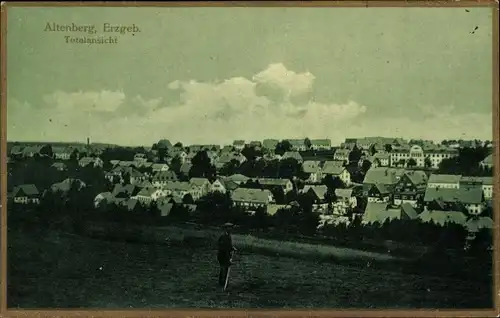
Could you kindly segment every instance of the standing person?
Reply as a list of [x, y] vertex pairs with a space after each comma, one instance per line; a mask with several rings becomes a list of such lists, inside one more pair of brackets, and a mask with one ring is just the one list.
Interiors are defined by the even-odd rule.
[[232, 259], [233, 253], [237, 249], [233, 246], [232, 241], [231, 233], [232, 224], [228, 223], [223, 225], [224, 231], [222, 235], [218, 238], [218, 250], [217, 259], [219, 263], [220, 267], [219, 276], [219, 285], [224, 292], [227, 287], [230, 268], [232, 264]]

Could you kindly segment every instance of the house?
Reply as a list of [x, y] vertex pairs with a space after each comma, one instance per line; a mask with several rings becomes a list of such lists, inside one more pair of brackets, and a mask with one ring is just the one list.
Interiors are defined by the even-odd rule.
[[127, 167], [136, 167], [139, 165], [136, 162], [132, 161], [118, 161], [117, 166], [126, 168]]
[[326, 196], [328, 189], [326, 185], [315, 185], [311, 186], [307, 185], [301, 190], [302, 193], [310, 195], [314, 198], [314, 202], [317, 204], [322, 204], [326, 202]]
[[124, 185], [120, 184], [116, 184], [113, 189], [112, 194], [115, 199], [120, 199], [129, 198], [134, 196], [139, 193], [141, 189], [138, 187], [134, 185], [130, 184]]
[[23, 156], [26, 157], [30, 158], [35, 156], [36, 155], [41, 155], [41, 151], [43, 147], [44, 146], [26, 146], [28, 147], [24, 147], [22, 151], [23, 151]]
[[411, 205], [405, 203], [401, 207], [395, 208], [389, 208], [386, 203], [382, 203], [368, 202], [366, 207], [365, 212], [362, 217], [362, 224], [370, 224], [377, 223], [382, 224], [389, 221], [396, 220], [409, 220], [416, 219], [418, 216], [416, 212]]
[[143, 164], [143, 163], [147, 162], [148, 158], [147, 158], [146, 154], [142, 153], [138, 153], [134, 155], [133, 161], [139, 164]]
[[460, 181], [462, 177], [461, 175], [457, 175], [435, 174], [431, 174], [428, 181], [427, 187], [430, 188], [451, 188], [458, 189], [460, 186]]
[[86, 185], [83, 181], [79, 179], [67, 178], [61, 182], [55, 183], [49, 189], [53, 192], [57, 192], [66, 193], [70, 191], [72, 189], [79, 191], [86, 187]]
[[337, 199], [335, 203], [333, 205], [333, 213], [336, 214], [340, 215], [344, 215], [351, 209], [355, 208], [357, 205], [357, 199], [354, 195], [353, 193], [353, 189], [342, 189], [338, 188], [340, 189], [335, 189], [335, 195]]
[[105, 178], [111, 182], [113, 182], [114, 177], [115, 178], [118, 178], [119, 182], [122, 182], [123, 180], [124, 168], [123, 168], [120, 166], [116, 166], [116, 167], [112, 169], [112, 170], [105, 173]]
[[357, 139], [355, 138], [347, 138], [344, 140], [346, 141], [341, 144], [341, 149], [346, 149], [353, 150], [357, 143]]
[[311, 142], [311, 149], [316, 150], [327, 150], [331, 149], [331, 140], [329, 139], [312, 139]]
[[236, 149], [231, 145], [225, 145], [219, 152], [221, 155], [225, 153], [230, 153], [235, 152]]
[[146, 180], [142, 180], [144, 181], [140, 181], [134, 184], [137, 187], [142, 189], [143, 188], [154, 188], [153, 184], [150, 181]]
[[305, 144], [305, 139], [288, 139], [287, 141], [291, 144], [292, 148], [292, 151], [303, 151], [307, 150], [307, 148]]
[[262, 147], [262, 143], [259, 141], [252, 141], [249, 143], [249, 147], [251, 147], [257, 150], [260, 150]]
[[135, 199], [144, 204], [149, 204], [154, 201], [156, 201], [161, 198], [166, 196], [164, 191], [160, 189], [150, 188], [144, 188], [141, 190], [133, 197], [131, 198]]
[[273, 188], [281, 188], [284, 192], [285, 194], [293, 190], [293, 183], [288, 179], [284, 179], [264, 178], [258, 178], [256, 179], [263, 188], [271, 190]]
[[303, 161], [303, 159], [299, 152], [295, 151], [288, 151], [286, 152], [285, 152], [281, 159], [282, 160], [288, 159], [291, 158], [296, 160], [297, 162], [302, 163]]
[[461, 188], [470, 187], [481, 187], [483, 191], [484, 196], [486, 200], [492, 199], [493, 195], [493, 177], [461, 177], [459, 183]]
[[219, 156], [217, 151], [207, 151], [207, 155], [210, 160], [210, 163], [215, 166], [216, 166], [217, 163], [219, 159]]
[[238, 188], [238, 184], [233, 181], [225, 179], [219, 178], [212, 183], [210, 190], [210, 192], [216, 192], [225, 193], [228, 191], [230, 192], [236, 190], [234, 189]]
[[271, 151], [269, 152], [274, 152], [279, 142], [279, 140], [275, 139], [266, 139], [264, 140], [263, 141], [263, 148], [264, 148]]
[[378, 184], [367, 184], [363, 185], [364, 191], [363, 190], [364, 194], [368, 199], [367, 200], [368, 202], [387, 203], [389, 202], [391, 196], [391, 192], [385, 184], [381, 184], [377, 183]]
[[133, 212], [137, 211], [141, 209], [141, 204], [144, 204], [145, 202], [144, 203], [135, 198], [131, 198], [120, 202], [120, 204], [121, 206], [126, 208], [129, 211]]
[[454, 211], [432, 210], [425, 210], [418, 215], [418, 219], [422, 222], [427, 223], [433, 223], [437, 225], [442, 226], [446, 225], [447, 223], [451, 223], [460, 225], [465, 226], [467, 221], [467, 216], [463, 213], [459, 211]]
[[383, 224], [384, 222], [396, 219], [400, 214], [395, 211], [388, 211], [388, 204], [386, 203], [372, 202], [368, 202], [366, 206], [365, 211], [362, 217], [362, 224], [371, 224], [376, 223]]
[[152, 181], [153, 186], [157, 188], [160, 188], [166, 184], [170, 181], [177, 181], [178, 179], [176, 174], [172, 171], [159, 171], [153, 176]]
[[182, 165], [188, 161], [188, 153], [185, 151], [181, 149], [176, 148], [172, 148], [169, 152], [169, 156], [172, 158], [178, 157]]
[[347, 149], [343, 149], [341, 148], [336, 150], [334, 154], [333, 159], [337, 161], [341, 161], [345, 163], [349, 163], [349, 156], [351, 152], [351, 150]]
[[209, 180], [206, 178], [191, 178], [189, 182], [191, 186], [199, 189], [201, 195], [200, 196], [200, 197], [205, 195], [209, 192], [211, 188], [211, 184]]
[[405, 172], [405, 170], [398, 168], [377, 167], [375, 168], [370, 168], [366, 173], [362, 184], [381, 184], [388, 185], [392, 186], [396, 184], [400, 178]]
[[241, 174], [234, 174], [230, 176], [225, 178], [226, 181], [231, 181], [239, 185], [243, 183], [246, 183], [250, 178], [245, 176]]
[[348, 186], [351, 184], [351, 175], [349, 171], [344, 167], [343, 166], [339, 166], [336, 162], [332, 161], [326, 161], [323, 166], [322, 169], [322, 174], [325, 175], [330, 175], [334, 178], [337, 177], [341, 180], [342, 180], [345, 185]]
[[188, 176], [191, 169], [193, 165], [190, 163], [186, 163], [182, 164], [180, 169], [180, 173], [185, 174], [183, 175]]
[[51, 165], [51, 167], [52, 167], [57, 170], [60, 171], [66, 171], [68, 168], [66, 164], [62, 162], [56, 162]]
[[480, 166], [483, 168], [485, 168], [492, 169], [494, 165], [493, 162], [493, 154], [489, 154], [487, 157], [480, 162]]
[[358, 163], [358, 167], [361, 168], [366, 164], [364, 163], [370, 163], [369, 168], [375, 168], [381, 166], [380, 164], [380, 160], [376, 159], [374, 156], [366, 155], [362, 155], [359, 160]]
[[476, 233], [485, 228], [488, 229], [492, 229], [494, 228], [494, 224], [493, 220], [489, 217], [473, 217], [468, 220], [465, 225], [469, 233]]
[[430, 168], [438, 168], [440, 163], [445, 159], [447, 159], [458, 156], [458, 149], [447, 147], [440, 147], [435, 145], [427, 144], [425, 147], [418, 144], [413, 144], [410, 148], [410, 146], [393, 147], [390, 161], [392, 166], [402, 166], [407, 165], [412, 158], [416, 167], [425, 167], [427, 162], [430, 163]]
[[137, 170], [131, 167], [123, 169], [123, 173], [122, 176], [127, 175], [130, 179], [130, 184], [135, 184], [140, 183], [146, 180], [147, 180], [147, 178], [144, 174]]
[[157, 202], [157, 207], [160, 212], [160, 216], [163, 217], [164, 217], [168, 216], [171, 212], [173, 208], [174, 204], [167, 201], [162, 200]]
[[84, 167], [90, 166], [95, 168], [98, 167], [102, 168], [103, 166], [103, 160], [97, 157], [84, 157], [79, 160], [79, 166]]
[[227, 190], [225, 186], [225, 181], [224, 183], [223, 179], [219, 178], [220, 179], [216, 179], [211, 185], [210, 192], [215, 192], [226, 193]]
[[485, 199], [488, 200], [493, 198], [493, 177], [479, 177], [480, 180], [482, 180], [482, 188]]
[[272, 193], [266, 189], [262, 190], [258, 189], [239, 188], [234, 190], [231, 194], [231, 198], [235, 206], [239, 206], [248, 208], [265, 207], [269, 204], [273, 203], [274, 199]]
[[52, 149], [53, 156], [55, 160], [69, 160], [74, 152], [76, 152], [76, 149], [71, 147], [53, 146]]
[[234, 160], [240, 164], [246, 161], [246, 157], [240, 153], [237, 153], [231, 152], [229, 153], [222, 153], [220, 157], [217, 160], [215, 164], [216, 168], [221, 169], [225, 165], [229, 163]]
[[244, 149], [243, 148], [245, 147], [245, 141], [243, 140], [236, 140], [233, 142], [233, 146], [236, 150], [240, 151]]
[[321, 161], [314, 161], [310, 160], [308, 161], [304, 161], [303, 165], [302, 166], [304, 173], [308, 175], [306, 182], [315, 184], [316, 183], [321, 183], [323, 177], [322, 174], [321, 165]]
[[101, 192], [103, 193], [99, 193], [94, 199], [94, 207], [99, 208], [103, 203], [108, 204], [112, 203], [114, 200], [114, 198], [111, 192]]
[[379, 152], [374, 154], [374, 159], [378, 161], [378, 165], [383, 167], [387, 167], [390, 166], [390, 153], [383, 152]]
[[424, 196], [427, 185], [427, 175], [422, 171], [408, 171], [403, 174], [395, 185], [393, 190], [394, 202], [395, 205], [400, 205], [404, 203], [408, 203], [415, 207], [417, 206], [417, 202], [419, 198]]
[[456, 189], [452, 188], [427, 188], [424, 197], [424, 203], [427, 210], [452, 210], [457, 211], [466, 210], [471, 215], [480, 215], [484, 208], [485, 204], [483, 192], [481, 187], [475, 186], [477, 187], [468, 187]]
[[23, 156], [23, 147], [18, 145], [14, 145], [10, 150], [10, 156], [14, 158], [19, 158]]
[[39, 204], [40, 202], [40, 194], [37, 188], [34, 184], [25, 184], [14, 187], [13, 192], [12, 194], [14, 199], [14, 203], [21, 204]]
[[202, 191], [200, 187], [194, 186], [188, 182], [182, 182], [176, 181], [174, 182], [168, 182], [163, 188], [166, 194], [167, 195], [176, 196], [182, 198], [188, 194], [192, 196], [193, 200], [198, 200], [202, 195]]

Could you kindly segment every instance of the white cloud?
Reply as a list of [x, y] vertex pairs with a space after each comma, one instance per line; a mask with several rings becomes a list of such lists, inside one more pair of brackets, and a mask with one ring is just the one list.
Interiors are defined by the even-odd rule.
[[[88, 135], [94, 141], [116, 143], [126, 145], [148, 145], [162, 138], [189, 143], [228, 143], [235, 139], [260, 140], [267, 138], [330, 138], [335, 143], [340, 143], [345, 137], [375, 136], [395, 136], [409, 138], [441, 139], [446, 138], [492, 138], [491, 114], [456, 114], [451, 106], [428, 105], [419, 107], [421, 116], [396, 118], [392, 117], [375, 118], [366, 116], [367, 107], [352, 100], [346, 103], [314, 101], [306, 99], [301, 102], [288, 98], [311, 92], [315, 75], [308, 73], [298, 73], [288, 70], [281, 64], [273, 64], [250, 79], [235, 77], [220, 82], [176, 81], [167, 84], [168, 89], [180, 91], [180, 101], [169, 105], [161, 97], [149, 99], [142, 96], [127, 96], [121, 91], [83, 92], [70, 93], [57, 92], [45, 97], [43, 107], [33, 107], [17, 100], [9, 100], [8, 107], [9, 111], [8, 126], [9, 139], [26, 140], [56, 140], [67, 141], [84, 140]], [[279, 100], [258, 93], [258, 85], [273, 85], [286, 93]]]
[[275, 64], [271, 64], [263, 71], [253, 76], [253, 81], [260, 84], [270, 85], [271, 87], [275, 87], [281, 89], [287, 97], [291, 97], [301, 95], [311, 91], [315, 76], [309, 72], [299, 73], [289, 70], [281, 63], [277, 63]]
[[115, 92], [104, 90], [100, 92], [75, 92], [69, 93], [58, 91], [45, 97], [44, 99], [48, 104], [56, 107], [58, 111], [65, 111], [77, 109], [84, 111], [90, 111], [111, 112], [115, 111], [118, 107], [124, 103], [125, 99], [125, 94], [122, 92]]

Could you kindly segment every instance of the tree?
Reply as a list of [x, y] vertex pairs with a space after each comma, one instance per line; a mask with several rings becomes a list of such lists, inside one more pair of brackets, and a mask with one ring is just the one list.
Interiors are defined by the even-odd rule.
[[183, 144], [180, 142], [178, 142], [174, 144], [174, 147], [177, 148], [183, 148]]
[[210, 178], [214, 178], [216, 174], [215, 167], [211, 164], [211, 160], [208, 156], [207, 151], [203, 150], [198, 152], [191, 161], [192, 166], [189, 172], [189, 178], [198, 177]]
[[335, 190], [331, 188], [328, 188], [326, 193], [325, 195], [325, 199], [327, 203], [333, 203], [337, 201], [337, 197], [335, 193]]
[[257, 157], [262, 156], [262, 151], [256, 150], [255, 147], [246, 145], [241, 152], [241, 153], [247, 160], [248, 161], [254, 161]]
[[165, 162], [168, 151], [168, 149], [164, 147], [159, 147], [157, 151], [158, 159], [158, 160], [160, 163], [164, 163]]
[[261, 207], [260, 207], [258, 208], [257, 208], [251, 219], [252, 219], [252, 227], [258, 229], [267, 229], [270, 224], [270, 220], [265, 208]]
[[426, 168], [430, 168], [432, 167], [432, 163], [430, 158], [429, 157], [425, 157], [424, 162], [424, 167]]
[[392, 145], [390, 144], [386, 144], [385, 143], [384, 148], [386, 152], [391, 152], [392, 150]]
[[241, 187], [245, 188], [254, 189], [263, 189], [262, 185], [260, 184], [258, 180], [256, 180], [248, 179]]
[[296, 176], [300, 176], [303, 173], [302, 166], [296, 159], [292, 158], [287, 158], [279, 162], [279, 177], [282, 178], [286, 179], [290, 179]]
[[222, 175], [229, 176], [238, 173], [238, 170], [240, 166], [240, 162], [238, 160], [234, 159], [231, 160], [231, 161], [224, 164], [220, 171], [220, 174]]
[[129, 172], [126, 172], [122, 174], [122, 184], [126, 185], [131, 183], [131, 177]]
[[358, 162], [363, 154], [361, 150], [355, 145], [351, 152], [349, 154], [349, 162]]
[[371, 168], [372, 164], [369, 160], [363, 160], [363, 161], [361, 168], [362, 172], [363, 170], [363, 174], [367, 174], [365, 173]]
[[283, 155], [284, 153], [292, 150], [292, 144], [287, 140], [283, 140], [277, 143], [275, 150], [275, 153], [279, 155]]
[[203, 223], [222, 223], [230, 221], [232, 216], [231, 209], [232, 205], [232, 201], [228, 193], [225, 194], [217, 192], [213, 192], [206, 195], [199, 200], [197, 205], [196, 216], [197, 220]]
[[285, 199], [285, 195], [284, 191], [282, 187], [276, 186], [278, 187], [272, 187], [270, 190], [276, 202], [276, 204], [284, 204], [286, 203]]
[[304, 145], [308, 150], [311, 149], [312, 144], [310, 139], [309, 138], [305, 138], [304, 141]]
[[458, 174], [466, 176], [479, 175], [481, 174], [481, 169], [479, 163], [490, 153], [490, 149], [481, 146], [472, 148], [470, 147], [466, 147], [459, 149], [458, 156], [442, 160], [439, 166], [438, 173], [445, 174]]
[[417, 163], [414, 158], [409, 158], [411, 159], [408, 159], [407, 163], [407, 167], [412, 168], [416, 166], [417, 164]]
[[172, 158], [169, 168], [177, 174], [179, 173], [181, 168], [182, 164], [181, 158], [177, 155], [176, 156]]
[[54, 154], [53, 153], [52, 146], [49, 144], [43, 145], [39, 152], [41, 156], [42, 155], [52, 158]]
[[334, 177], [331, 175], [327, 175], [323, 178], [323, 182], [322, 183], [324, 184], [330, 189], [334, 191], [336, 189], [341, 188], [345, 188], [346, 186], [344, 182], [339, 178], [338, 177]]
[[195, 203], [194, 199], [192, 195], [188, 193], [189, 194], [184, 195], [183, 200], [182, 200], [184, 204], [193, 204]]

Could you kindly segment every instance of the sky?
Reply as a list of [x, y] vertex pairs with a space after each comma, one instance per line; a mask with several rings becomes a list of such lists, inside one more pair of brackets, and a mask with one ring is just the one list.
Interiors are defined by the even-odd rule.
[[[7, 135], [9, 141], [86, 141], [110, 143], [131, 146], [150, 145], [163, 138], [188, 144], [227, 144], [236, 139], [252, 140], [298, 138], [330, 138], [335, 145], [347, 138], [370, 136], [387, 136], [432, 139], [492, 139], [492, 10], [485, 8], [426, 8], [142, 8], [9, 8], [7, 24]], [[135, 24], [140, 30], [118, 36], [118, 44], [85, 44], [65, 43], [65, 36], [93, 37], [115, 35], [103, 32], [104, 23], [127, 26]], [[48, 23], [87, 25], [95, 25], [97, 34], [44, 31]]]

